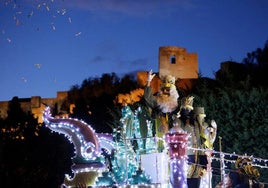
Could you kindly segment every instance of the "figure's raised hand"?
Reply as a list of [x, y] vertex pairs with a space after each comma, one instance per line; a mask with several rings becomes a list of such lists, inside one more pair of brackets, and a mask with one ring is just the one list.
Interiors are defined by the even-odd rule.
[[148, 73], [148, 76], [147, 81], [149, 84], [152, 80], [154, 78], [155, 74], [154, 75], [151, 69]]
[[215, 129], [217, 129], [217, 125], [215, 121], [216, 120], [211, 120], [211, 126]]

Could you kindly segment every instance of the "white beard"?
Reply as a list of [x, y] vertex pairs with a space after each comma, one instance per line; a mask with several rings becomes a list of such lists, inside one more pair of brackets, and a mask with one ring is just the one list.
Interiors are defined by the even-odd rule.
[[176, 88], [171, 86], [170, 89], [170, 95], [163, 94], [161, 91], [157, 97], [157, 103], [159, 106], [159, 107], [163, 113], [168, 113], [174, 111], [178, 106], [178, 102], [179, 94], [177, 92]]

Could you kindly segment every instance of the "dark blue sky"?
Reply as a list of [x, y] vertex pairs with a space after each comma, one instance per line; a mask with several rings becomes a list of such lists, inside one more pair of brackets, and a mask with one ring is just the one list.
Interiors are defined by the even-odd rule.
[[1, 0], [0, 5], [0, 48], [1, 86], [0, 101], [10, 100], [15, 96], [25, 98], [37, 95], [46, 98], [55, 97], [57, 91], [68, 91], [72, 85], [80, 84], [85, 79], [91, 77], [99, 77], [104, 73], [110, 73], [114, 72], [119, 75], [135, 71], [146, 71], [151, 69], [156, 72], [158, 71], [158, 47], [163, 46], [178, 46], [186, 48], [189, 53], [198, 53], [199, 70], [203, 76], [214, 78], [214, 72], [218, 70], [221, 62], [230, 60], [241, 62], [248, 52], [254, 51], [258, 47], [263, 48], [265, 42], [268, 38], [268, 0], [226, 0], [222, 1], [204, 0], [83, 0]]

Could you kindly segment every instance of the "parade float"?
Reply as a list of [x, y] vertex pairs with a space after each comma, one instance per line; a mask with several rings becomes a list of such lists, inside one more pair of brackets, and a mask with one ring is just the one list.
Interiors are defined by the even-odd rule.
[[[152, 123], [148, 121], [148, 136], [145, 142], [145, 147], [142, 147], [143, 139], [136, 134], [137, 138], [132, 139], [128, 138], [125, 129], [117, 130], [112, 134], [101, 134], [95, 133], [91, 127], [83, 121], [67, 118], [51, 118], [50, 109], [48, 106], [44, 112], [44, 119], [47, 127], [54, 131], [65, 135], [75, 147], [75, 155], [72, 159], [73, 163], [72, 167], [73, 177], [67, 174], [62, 185], [69, 187], [76, 187], [81, 184], [88, 186], [98, 187], [124, 187], [127, 185], [131, 186], [154, 187], [169, 187], [171, 185], [175, 187], [186, 187], [186, 172], [187, 160], [186, 151], [189, 134], [180, 129], [174, 129], [166, 135], [163, 139], [157, 138], [152, 136]], [[157, 152], [157, 142], [165, 142], [166, 148], [161, 152]], [[139, 147], [134, 149], [133, 145], [133, 141], [137, 141]], [[139, 126], [139, 123], [134, 120], [131, 125]], [[130, 111], [126, 111], [125, 118], [129, 115]], [[135, 120], [136, 114], [132, 114]], [[169, 174], [171, 169], [174, 173]], [[128, 126], [127, 123], [122, 126]], [[139, 130], [133, 130], [136, 132]]]
[[[130, 107], [128, 100], [129, 96], [120, 100], [121, 108], [121, 118], [116, 129], [110, 134], [106, 133], [96, 133], [94, 129], [88, 124], [81, 120], [69, 118], [56, 118], [51, 115], [50, 107], [46, 107], [43, 113], [44, 124], [51, 130], [65, 135], [74, 146], [75, 153], [72, 159], [73, 164], [71, 167], [73, 174], [66, 174], [61, 187], [140, 187], [205, 188], [212, 188], [212, 171], [211, 164], [212, 160], [218, 160], [221, 164], [221, 181], [216, 187], [228, 187], [228, 181], [231, 177], [227, 176], [225, 172], [224, 157], [230, 155], [237, 156], [236, 164], [237, 172], [245, 178], [247, 182], [255, 182], [260, 175], [256, 167], [251, 164], [257, 159], [244, 155], [231, 154], [213, 150], [213, 144], [216, 138], [217, 124], [213, 119], [210, 124], [205, 122], [205, 113], [203, 107], [194, 107], [193, 103], [194, 97], [190, 96], [179, 99], [180, 103], [177, 102], [179, 98], [174, 84], [175, 80], [172, 76], [167, 76], [163, 81], [160, 94], [156, 96], [152, 95], [149, 85], [154, 76], [150, 71], [148, 78], [148, 84], [145, 88], [142, 96], [146, 102], [146, 106], [142, 105], [138, 106], [134, 109]], [[155, 104], [159, 109], [156, 114], [151, 113], [149, 118], [144, 113], [148, 107], [152, 109]], [[142, 133], [141, 128], [146, 130], [146, 134]], [[257, 160], [261, 162], [262, 158]]]

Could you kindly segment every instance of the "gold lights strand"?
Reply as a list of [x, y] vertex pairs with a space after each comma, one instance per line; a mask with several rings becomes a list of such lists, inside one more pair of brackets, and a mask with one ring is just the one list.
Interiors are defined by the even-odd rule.
[[[221, 152], [209, 149], [195, 148], [191, 147], [187, 147], [187, 149], [200, 151], [205, 152], [212, 152], [213, 154], [217, 154], [230, 157], [235, 157], [248, 158], [252, 159], [252, 162], [253, 166], [259, 167], [262, 168], [268, 168], [267, 162], [268, 164], [268, 159], [257, 158], [252, 156], [252, 155], [250, 156], [246, 154], [242, 155], [237, 154], [235, 153], [231, 153]], [[226, 159], [224, 157], [224, 161], [232, 163], [235, 163], [236, 160]], [[259, 163], [265, 163], [265, 165], [253, 164], [253, 163], [257, 161]], [[210, 157], [215, 160], [221, 160], [221, 158], [217, 158], [214, 156]]]
[[[205, 166], [197, 163], [188, 163], [194, 165], [204, 168], [205, 168]], [[234, 169], [230, 169], [224, 168], [224, 171], [232, 172], [236, 172], [235, 171]], [[220, 168], [214, 167], [213, 166], [212, 171], [216, 169], [220, 170]], [[268, 185], [268, 183], [266, 182], [258, 182], [263, 184], [265, 185]], [[219, 176], [217, 174], [213, 174], [213, 176]], [[215, 159], [219, 161], [220, 159], [221, 158], [217, 158]]]

